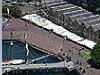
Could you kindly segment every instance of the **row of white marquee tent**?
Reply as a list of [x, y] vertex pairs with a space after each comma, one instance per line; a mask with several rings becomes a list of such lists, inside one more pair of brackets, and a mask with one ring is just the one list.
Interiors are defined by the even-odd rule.
[[53, 23], [47, 19], [40, 16], [36, 14], [29, 14], [22, 17], [22, 19], [24, 19], [34, 23], [38, 25], [38, 26], [42, 26], [42, 27], [47, 29], [50, 30], [52, 29], [54, 33], [55, 33], [61, 36], [66, 37], [71, 40], [81, 45], [83, 45], [91, 49], [93, 49], [94, 45], [96, 45], [96, 43], [87, 39], [85, 39], [67, 30], [61, 26], [59, 26]]

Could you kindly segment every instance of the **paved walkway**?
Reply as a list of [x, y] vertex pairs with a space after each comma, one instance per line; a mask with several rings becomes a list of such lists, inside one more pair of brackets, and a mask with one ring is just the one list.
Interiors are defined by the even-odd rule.
[[[89, 67], [89, 63], [88, 65], [87, 61], [85, 61], [82, 57], [80, 52], [78, 52], [80, 51], [74, 48], [73, 48], [66, 53], [70, 58], [71, 56], [71, 61], [72, 61], [77, 64], [84, 69], [85, 69], [86, 73], [83, 74], [81, 73], [83, 75], [99, 75], [100, 73], [100, 69], [97, 69]], [[78, 71], [81, 72], [80, 70]], [[80, 53], [80, 54], [79, 55], [79, 53]]]
[[3, 70], [2, 74], [3, 73], [7, 72], [5, 71], [10, 72], [11, 70], [15, 70], [19, 69], [23, 70], [30, 69], [50, 69], [54, 68], [58, 69], [61, 68], [65, 68], [69, 70], [70, 71], [76, 68], [78, 66], [74, 65], [74, 63], [70, 61], [69, 62], [61, 61], [62, 62], [52, 63], [47, 63], [49, 64], [45, 63], [47, 64], [42, 63], [40, 64], [26, 64], [12, 65], [4, 65], [2, 66]]

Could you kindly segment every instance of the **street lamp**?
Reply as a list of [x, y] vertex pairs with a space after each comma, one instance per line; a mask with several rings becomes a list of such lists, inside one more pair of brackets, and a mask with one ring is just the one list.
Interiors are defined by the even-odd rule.
[[28, 36], [26, 33], [27, 29], [26, 31], [26, 24], [25, 26], [25, 30], [24, 34], [25, 46], [26, 53], [25, 58], [25, 63], [27, 63], [27, 61], [29, 53], [28, 42], [27, 44], [26, 40]]
[[46, 5], [46, 1], [44, 0], [45, 6], [45, 8], [47, 8]]
[[63, 41], [59, 49], [59, 54], [61, 52], [64, 44], [64, 42], [67, 38], [65, 35], [63, 38]]
[[12, 49], [13, 45], [12, 36], [13, 35], [11, 31], [10, 34], [10, 46], [8, 56], [8, 60], [10, 60], [12, 56]]
[[[28, 30], [28, 28], [25, 20], [25, 28], [24, 35], [25, 47], [26, 52], [25, 59], [25, 63], [29, 62], [28, 61], [28, 59], [27, 61], [29, 53], [28, 42], [27, 44], [26, 40], [28, 36], [27, 32]], [[25, 15], [26, 13], [26, 7], [25, 9]], [[27, 0], [26, 1], [27, 3]]]

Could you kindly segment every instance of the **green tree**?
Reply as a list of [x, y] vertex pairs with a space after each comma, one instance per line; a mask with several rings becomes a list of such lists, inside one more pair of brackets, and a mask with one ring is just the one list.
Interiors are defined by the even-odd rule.
[[21, 16], [22, 12], [18, 6], [14, 5], [12, 6], [10, 6], [10, 11], [12, 16], [19, 17]]
[[22, 15], [22, 11], [20, 9], [17, 5], [13, 5], [7, 6], [9, 5], [3, 5], [2, 7], [2, 11], [3, 13], [7, 13], [7, 9], [8, 7], [10, 11], [10, 15], [14, 16], [15, 17], [20, 17]]
[[7, 13], [7, 8], [8, 6], [7, 5], [3, 5], [2, 7], [2, 11], [3, 13]]
[[95, 11], [100, 14], [100, 8], [97, 8]]
[[98, 65], [100, 65], [100, 44], [96, 44], [91, 52], [91, 56], [94, 63]]
[[100, 0], [96, 0], [97, 7], [98, 6], [100, 6]]

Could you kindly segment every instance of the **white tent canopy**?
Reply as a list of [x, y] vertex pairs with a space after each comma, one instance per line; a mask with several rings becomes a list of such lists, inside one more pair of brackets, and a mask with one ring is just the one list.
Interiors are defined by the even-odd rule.
[[87, 46], [87, 47], [92, 49], [94, 46], [95, 45], [97, 44], [95, 43], [94, 42], [87, 39], [84, 40], [77, 43], [79, 43], [83, 45]]
[[53, 23], [45, 18], [42, 17], [36, 14], [28, 14], [30, 15], [26, 15], [22, 17], [22, 18], [30, 21], [38, 25], [39, 26], [43, 26], [41, 27], [45, 28], [49, 30], [53, 29], [53, 32], [59, 35], [64, 36], [65, 36], [69, 39], [76, 42], [77, 43], [85, 46], [91, 49], [93, 49], [93, 48], [96, 43], [87, 39], [85, 39], [75, 34], [70, 32], [61, 26], [59, 26]]

